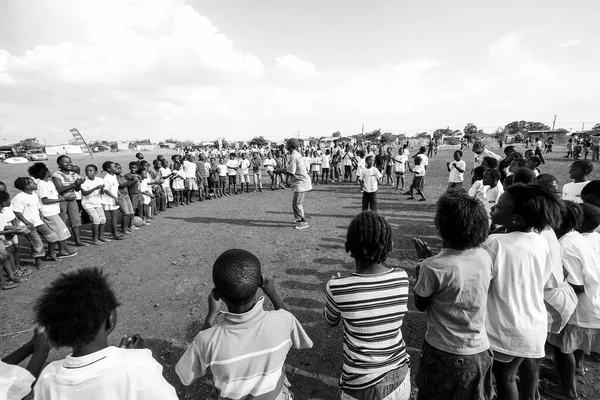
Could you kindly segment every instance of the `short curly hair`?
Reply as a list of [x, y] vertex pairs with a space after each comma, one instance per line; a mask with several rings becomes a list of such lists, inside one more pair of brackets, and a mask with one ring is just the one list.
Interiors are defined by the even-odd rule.
[[45, 179], [46, 175], [49, 170], [45, 163], [40, 162], [36, 162], [28, 168], [28, 174], [32, 177], [36, 179], [42, 180]]
[[579, 232], [584, 233], [592, 232], [597, 229], [600, 224], [600, 209], [592, 204], [582, 203], [580, 204], [583, 214], [583, 219], [578, 229]]
[[524, 222], [525, 228], [532, 228], [540, 232], [544, 230], [548, 227], [555, 227], [559, 225], [561, 220], [561, 214], [563, 210], [563, 202], [555, 192], [543, 186], [536, 184], [529, 184], [517, 183], [507, 188], [504, 193], [510, 195], [514, 203], [514, 213], [522, 216]]
[[563, 208], [561, 224], [558, 227], [558, 229], [565, 232], [569, 232], [573, 230], [579, 229], [583, 223], [584, 215], [583, 209], [580, 204], [576, 203], [572, 201], [564, 201], [565, 208]]
[[376, 263], [384, 262], [387, 258], [393, 247], [392, 236], [392, 229], [388, 222], [380, 215], [369, 211], [365, 211], [357, 215], [351, 222], [348, 228], [346, 239], [345, 248], [346, 252], [350, 252], [352, 257], [361, 261], [370, 261]]
[[45, 328], [49, 341], [57, 347], [72, 347], [85, 345], [93, 342], [102, 325], [105, 324], [110, 315], [119, 305], [114, 292], [110, 285], [106, 274], [100, 268], [83, 268], [63, 273], [45, 288], [42, 294], [36, 301], [34, 308], [36, 323]]
[[437, 203], [437, 210], [434, 221], [441, 237], [454, 249], [461, 250], [478, 247], [487, 239], [489, 232], [489, 219], [484, 206], [479, 200], [468, 195], [468, 193], [460, 191], [453, 191], [442, 194]]
[[239, 249], [230, 249], [221, 254], [216, 260], [213, 266], [213, 282], [219, 294], [219, 295], [235, 304], [245, 304], [251, 300], [255, 296], [258, 289], [262, 283], [262, 278], [261, 265], [259, 259], [253, 254], [245, 250]]

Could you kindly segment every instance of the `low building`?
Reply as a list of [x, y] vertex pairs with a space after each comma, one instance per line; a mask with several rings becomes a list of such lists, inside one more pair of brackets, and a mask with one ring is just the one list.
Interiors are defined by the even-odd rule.
[[78, 145], [71, 145], [68, 144], [64, 145], [45, 146], [45, 151], [48, 156], [53, 155], [61, 155], [80, 154], [84, 154], [80, 146]]

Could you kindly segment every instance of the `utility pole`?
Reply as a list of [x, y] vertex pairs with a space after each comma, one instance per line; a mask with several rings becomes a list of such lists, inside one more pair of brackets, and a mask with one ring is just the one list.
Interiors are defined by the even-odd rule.
[[364, 124], [362, 124], [362, 133], [364, 136]]
[[585, 123], [584, 121], [582, 124], [582, 129], [580, 130], [584, 131], [584, 127]]
[[555, 128], [556, 117], [558, 116], [554, 115], [553, 125], [552, 126], [552, 130], [556, 129]]

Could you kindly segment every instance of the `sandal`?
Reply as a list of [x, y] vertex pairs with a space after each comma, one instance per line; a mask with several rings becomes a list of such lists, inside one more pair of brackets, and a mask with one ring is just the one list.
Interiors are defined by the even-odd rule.
[[587, 372], [590, 370], [586, 367], [582, 368], [584, 369], [576, 368], [576, 375], [580, 376], [581, 377], [585, 377]]
[[28, 279], [26, 278], [20, 278], [16, 277], [12, 279], [11, 282], [15, 283], [19, 284], [17, 283], [22, 283], [28, 281]]
[[123, 240], [126, 238], [122, 235], [118, 236], [114, 236], [113, 235], [112, 240]]
[[29, 268], [23, 267], [19, 267], [14, 273], [15, 276], [18, 277], [23, 277], [28, 276], [32, 274], [32, 270]]
[[19, 286], [19, 284], [17, 283], [6, 283], [2, 288], [2, 290], [8, 290], [13, 289]]
[[111, 242], [111, 239], [105, 238], [99, 238], [98, 240], [102, 242]]

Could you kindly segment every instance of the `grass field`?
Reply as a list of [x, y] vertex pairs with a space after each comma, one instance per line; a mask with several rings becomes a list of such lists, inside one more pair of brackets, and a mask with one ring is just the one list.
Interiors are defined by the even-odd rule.
[[[297, 399], [329, 399], [334, 397], [342, 363], [342, 328], [328, 328], [323, 318], [325, 283], [337, 272], [346, 274], [353, 270], [353, 261], [344, 250], [346, 229], [351, 219], [361, 210], [361, 194], [355, 184], [317, 185], [307, 196], [305, 206], [311, 228], [301, 231], [293, 230], [291, 207], [291, 190], [266, 191], [213, 200], [173, 209], [158, 216], [151, 225], [129, 236], [123, 241], [79, 249], [79, 255], [44, 267], [30, 276], [30, 280], [16, 289], [0, 293], [3, 306], [0, 312], [0, 354], [6, 354], [29, 339], [30, 332], [18, 333], [32, 328], [32, 303], [44, 286], [62, 271], [83, 266], [98, 266], [109, 272], [122, 305], [119, 309], [119, 323], [111, 341], [116, 345], [122, 335], [140, 333], [158, 361], [163, 364], [166, 377], [176, 388], [181, 399], [216, 399], [209, 376], [189, 387], [182, 387], [174, 372], [174, 365], [202, 325], [207, 310], [206, 299], [212, 286], [211, 277], [212, 263], [219, 254], [229, 248], [243, 248], [256, 254], [262, 262], [265, 273], [274, 277], [278, 291], [314, 341], [314, 349], [291, 352], [288, 357], [288, 376]], [[386, 186], [381, 187], [378, 196], [380, 212], [394, 228], [394, 249], [386, 264], [407, 269], [413, 286], [416, 257], [412, 244], [412, 237], [422, 237], [437, 251], [441, 243], [434, 228], [435, 201], [447, 186], [446, 161], [451, 161], [454, 148], [442, 148], [437, 158], [430, 159], [425, 190], [428, 202], [409, 201], [398, 191]], [[412, 360], [412, 376], [416, 371], [426, 324], [425, 315], [415, 310], [412, 300], [402, 329]], [[569, 160], [562, 158], [565, 153], [560, 147], [540, 170], [556, 175], [560, 186], [568, 181]], [[584, 379], [579, 393], [589, 398], [599, 398], [600, 367], [589, 361], [590, 372]], [[26, 175], [27, 164], [17, 165], [2, 164], [0, 168], [0, 178], [11, 188], [15, 177]], [[99, 165], [108, 158], [126, 165], [134, 156], [110, 154], [95, 155], [93, 162]], [[63, 357], [68, 352], [64, 349], [51, 351], [50, 361]], [[467, 149], [465, 159], [469, 170], [472, 165], [472, 153]], [[91, 160], [74, 158], [74, 162], [82, 167]], [[31, 265], [28, 251], [24, 249], [25, 264]], [[595, 170], [591, 178], [600, 176]], [[84, 240], [90, 232], [84, 231]], [[54, 169], [53, 161], [47, 164]]]

